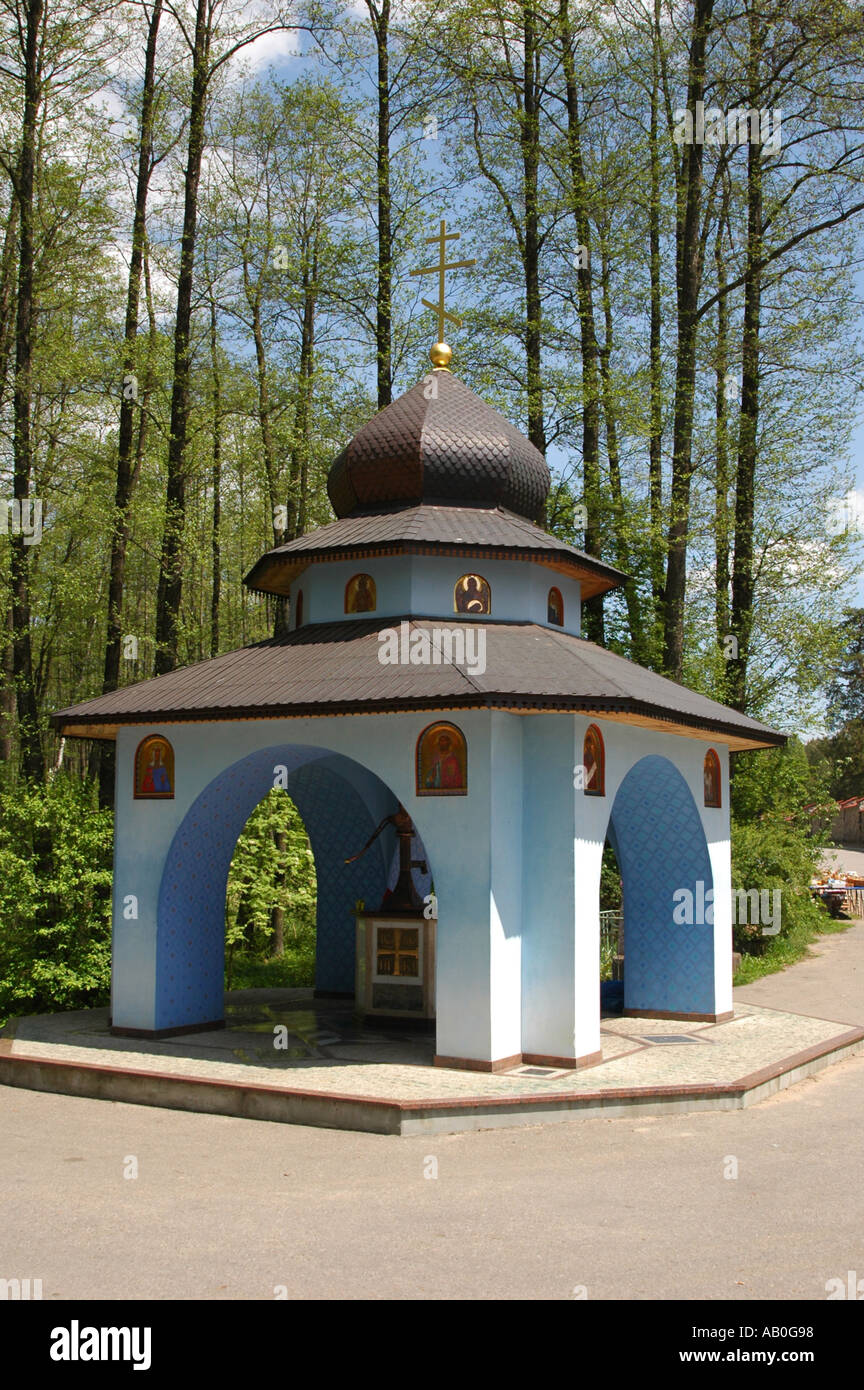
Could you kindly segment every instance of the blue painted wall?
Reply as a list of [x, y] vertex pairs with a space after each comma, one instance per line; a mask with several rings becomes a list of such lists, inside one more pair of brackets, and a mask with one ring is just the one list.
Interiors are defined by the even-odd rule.
[[285, 788], [303, 817], [315, 859], [318, 888], [316, 988], [329, 991], [353, 993], [354, 967], [354, 906], [358, 898], [377, 905], [385, 890], [389, 855], [383, 834], [358, 863], [348, 866], [343, 861], [360, 850], [376, 824], [366, 802], [352, 783], [338, 771], [345, 761], [320, 749], [288, 746], [270, 746], [234, 763], [218, 775], [197, 798], [179, 826], [168, 853], [160, 890], [157, 917], [155, 1029], [167, 1029], [223, 1018], [226, 882], [236, 841], [254, 807], [273, 788], [279, 767], [287, 768]]
[[618, 859], [622, 877], [625, 932], [625, 1008], [688, 1013], [715, 1013], [714, 966], [714, 927], [711, 922], [676, 923], [673, 919], [676, 890], [688, 889], [698, 901], [700, 881], [706, 894], [713, 886], [711, 864], [699, 810], [682, 775], [667, 758], [652, 754], [641, 759], [626, 775], [616, 794], [607, 834]]

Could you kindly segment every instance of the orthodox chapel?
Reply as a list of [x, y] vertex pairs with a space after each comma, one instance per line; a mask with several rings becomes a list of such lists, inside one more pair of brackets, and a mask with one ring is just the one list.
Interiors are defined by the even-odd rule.
[[[360, 428], [329, 468], [328, 492], [336, 520], [263, 554], [244, 579], [251, 590], [288, 599], [289, 627], [285, 634], [76, 704], [52, 716], [62, 735], [117, 741], [111, 1019], [115, 1034], [156, 1037], [220, 1026], [224, 1020], [225, 895], [233, 848], [254, 806], [275, 786], [286, 789], [303, 818], [314, 856], [318, 887], [316, 994], [354, 997], [359, 1017], [416, 1019], [435, 1029], [435, 1064], [494, 1072], [526, 1063], [577, 1069], [600, 1060], [599, 899], [603, 844], [613, 845], [623, 882], [624, 1012], [659, 1018], [723, 1021], [732, 1011], [729, 752], [781, 744], [783, 734], [587, 641], [581, 631], [582, 602], [622, 584], [621, 572], [546, 533], [541, 524], [551, 479], [545, 460], [522, 433], [452, 373], [441, 320], [430, 373]], [[702, 909], [683, 923], [675, 910], [683, 888]]]

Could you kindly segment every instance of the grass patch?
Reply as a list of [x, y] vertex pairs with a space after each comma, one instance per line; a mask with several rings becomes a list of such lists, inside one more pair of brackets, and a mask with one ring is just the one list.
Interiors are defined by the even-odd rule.
[[243, 950], [240, 943], [229, 943], [226, 952], [225, 990], [237, 989], [314, 987], [315, 978], [316, 930], [314, 920], [299, 921], [295, 919], [286, 930], [284, 955], [276, 957], [263, 957], [259, 954]]
[[844, 932], [861, 920], [842, 917], [834, 919], [825, 910], [823, 919], [816, 927], [808, 921], [798, 921], [785, 934], [769, 940], [765, 948], [760, 954], [743, 954], [741, 968], [734, 975], [733, 986], [748, 984], [767, 975], [781, 971], [810, 955], [809, 948], [820, 936]]
[[314, 986], [314, 951], [311, 957], [286, 951], [282, 957], [276, 957], [263, 961], [255, 959], [238, 958], [234, 960], [230, 979], [226, 970], [225, 990], [263, 988], [293, 988]]

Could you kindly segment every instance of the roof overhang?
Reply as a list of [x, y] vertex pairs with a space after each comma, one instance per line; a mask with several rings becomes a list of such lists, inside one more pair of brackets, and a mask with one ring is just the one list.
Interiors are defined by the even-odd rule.
[[779, 732], [756, 736], [744, 730], [738, 731], [710, 721], [682, 718], [680, 712], [651, 709], [636, 702], [566, 699], [518, 701], [504, 694], [498, 696], [453, 698], [435, 701], [406, 699], [365, 702], [347, 702], [326, 706], [319, 704], [282, 704], [250, 711], [232, 712], [219, 707], [191, 712], [178, 710], [126, 715], [114, 721], [60, 714], [50, 716], [55, 728], [62, 736], [86, 739], [114, 740], [120, 728], [132, 726], [225, 722], [245, 722], [276, 719], [344, 717], [402, 712], [430, 713], [472, 709], [493, 710], [525, 716], [553, 713], [579, 713], [690, 738], [701, 737], [728, 747], [730, 751], [745, 751], [784, 745], [788, 736]]
[[479, 560], [499, 560], [522, 561], [538, 564], [578, 581], [581, 586], [581, 595], [584, 600], [620, 587], [627, 577], [599, 561], [593, 564], [590, 557], [577, 558], [566, 553], [541, 549], [409, 541], [355, 546], [335, 546], [325, 551], [318, 549], [267, 552], [244, 577], [244, 584], [253, 591], [286, 597], [293, 582], [312, 564], [351, 560], [358, 561], [385, 556], [428, 555], [439, 557], [454, 556]]
[[[454, 636], [444, 648], [440, 619], [411, 617], [363, 617], [306, 627], [91, 699], [51, 715], [54, 727], [67, 736], [112, 739], [123, 726], [221, 722], [464, 710], [495, 710], [517, 714], [582, 713], [687, 737], [715, 741], [736, 751], [782, 745], [786, 735], [662, 676], [564, 630], [531, 623], [490, 622], [454, 615], [446, 629], [466, 628], [463, 649], [467, 651], [467, 628], [485, 629], [482, 670], [453, 658]], [[405, 651], [397, 664], [381, 663], [381, 633], [396, 634]], [[422, 633], [430, 655], [416, 664], [408, 651], [411, 640]]]

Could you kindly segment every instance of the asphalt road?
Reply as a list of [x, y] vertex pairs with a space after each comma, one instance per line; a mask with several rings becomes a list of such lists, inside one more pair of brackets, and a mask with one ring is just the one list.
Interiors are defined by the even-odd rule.
[[[0, 1277], [42, 1278], [44, 1298], [271, 1299], [282, 1292], [292, 1299], [572, 1299], [584, 1292], [591, 1299], [826, 1299], [826, 1281], [864, 1270], [864, 1056], [850, 1059], [747, 1111], [666, 1117], [586, 1118], [571, 1123], [431, 1138], [388, 1138], [166, 1111], [0, 1088]], [[863, 1018], [864, 924], [823, 940], [816, 958], [740, 991], [746, 999], [857, 1023]]]

